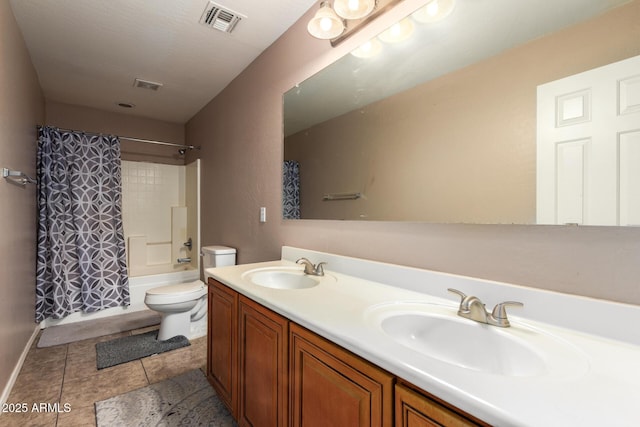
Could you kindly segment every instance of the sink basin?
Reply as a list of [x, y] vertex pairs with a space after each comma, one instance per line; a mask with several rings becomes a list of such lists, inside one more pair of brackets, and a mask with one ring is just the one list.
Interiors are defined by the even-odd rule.
[[291, 267], [268, 267], [246, 271], [241, 277], [256, 285], [269, 288], [276, 289], [296, 290], [313, 288], [325, 280], [336, 280], [329, 276], [317, 276], [305, 275], [301, 268]]
[[497, 375], [521, 377], [526, 376], [541, 376], [552, 372], [564, 375], [574, 375], [586, 371], [588, 364], [584, 355], [568, 343], [551, 335], [534, 328], [512, 323], [511, 328], [502, 328], [473, 321], [457, 316], [457, 309], [425, 303], [403, 304], [388, 304], [375, 307], [367, 313], [368, 319], [384, 334], [399, 344], [427, 358], [438, 360], [455, 367]]

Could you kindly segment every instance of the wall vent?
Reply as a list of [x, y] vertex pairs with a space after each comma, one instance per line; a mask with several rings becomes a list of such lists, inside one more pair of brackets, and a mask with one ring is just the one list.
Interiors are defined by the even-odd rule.
[[223, 32], [230, 33], [233, 31], [239, 21], [247, 17], [242, 15], [210, 1], [207, 5], [201, 17], [199, 22], [204, 25]]

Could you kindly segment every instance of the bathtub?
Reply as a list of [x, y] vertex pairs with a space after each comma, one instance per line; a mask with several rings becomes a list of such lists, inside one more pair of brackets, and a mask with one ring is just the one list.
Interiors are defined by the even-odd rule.
[[[125, 314], [148, 309], [144, 303], [145, 294], [147, 290], [155, 287], [172, 284], [199, 280], [199, 271], [195, 269], [183, 271], [145, 276], [133, 277], [129, 277], [130, 301], [130, 306], [126, 307], [114, 307], [91, 313], [76, 312], [69, 315], [62, 319], [46, 319], [40, 323], [40, 328], [45, 328], [53, 326], [73, 323]], [[206, 335], [207, 327], [207, 316], [205, 316], [197, 322], [191, 322], [191, 334], [190, 338], [195, 338]]]

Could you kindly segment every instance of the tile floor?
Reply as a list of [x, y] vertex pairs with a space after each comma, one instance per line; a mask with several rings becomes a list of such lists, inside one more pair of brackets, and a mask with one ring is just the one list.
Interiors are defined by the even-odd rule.
[[[105, 336], [47, 348], [36, 348], [37, 338], [30, 350], [6, 404], [26, 403], [29, 409], [27, 413], [1, 413], [0, 418], [0, 427], [28, 426], [56, 427], [81, 426], [96, 426], [94, 402], [105, 399], [137, 389], [196, 368], [200, 368], [206, 371], [206, 336], [191, 341], [191, 346], [186, 347], [97, 371], [95, 343], [133, 334], [143, 333], [159, 327], [157, 326], [117, 334]], [[34, 404], [59, 403], [60, 412], [32, 411]], [[64, 413], [65, 404], [71, 409]]]

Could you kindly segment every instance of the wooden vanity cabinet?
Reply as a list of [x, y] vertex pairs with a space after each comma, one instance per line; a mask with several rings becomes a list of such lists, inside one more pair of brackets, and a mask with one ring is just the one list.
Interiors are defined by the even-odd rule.
[[288, 425], [288, 334], [289, 320], [241, 295], [239, 302], [238, 340], [239, 374], [238, 415], [237, 420], [240, 426], [249, 426], [262, 427], [275, 426], [284, 427]]
[[237, 333], [238, 293], [209, 277], [208, 284], [208, 321], [207, 378], [222, 401], [236, 418], [237, 415], [237, 387], [238, 383], [237, 354]]
[[484, 426], [489, 426], [489, 425], [431, 396], [427, 393], [410, 384], [402, 382], [395, 385], [395, 427], [421, 427], [442, 426], [453, 427]]
[[290, 323], [290, 393], [291, 427], [337, 427], [392, 426], [393, 391], [394, 377], [385, 371], [294, 323]]
[[269, 427], [286, 427], [288, 423], [288, 331], [289, 320], [245, 297], [221, 283], [209, 278], [209, 305], [207, 377], [220, 398], [227, 406], [240, 426]]

